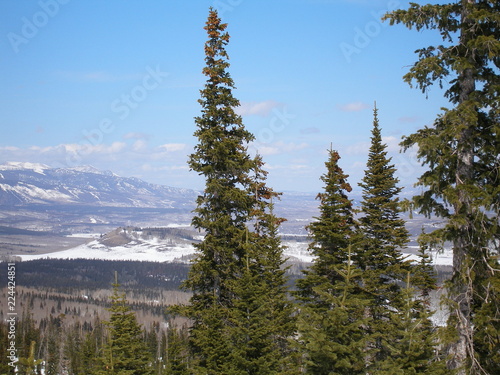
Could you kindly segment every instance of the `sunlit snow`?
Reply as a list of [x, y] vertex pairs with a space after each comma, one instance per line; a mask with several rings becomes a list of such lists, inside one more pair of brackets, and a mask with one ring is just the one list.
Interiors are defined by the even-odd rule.
[[[148, 261], [157, 262], [188, 262], [189, 257], [195, 254], [196, 250], [192, 244], [172, 244], [171, 242], [159, 240], [158, 238], [153, 238], [148, 240], [141, 240], [133, 241], [125, 245], [109, 247], [101, 243], [96, 239], [86, 244], [71, 249], [53, 253], [34, 255], [18, 255], [25, 261], [40, 259], [77, 259], [82, 258], [89, 259], [112, 260]], [[284, 257], [294, 261], [310, 263], [314, 260], [314, 256], [309, 252], [307, 242], [293, 241], [283, 241], [283, 245], [287, 247], [284, 252]], [[452, 253], [449, 249], [439, 253], [435, 252], [432, 253], [432, 264], [439, 265], [451, 266], [453, 261]], [[406, 254], [409, 260], [419, 261], [419, 257], [414, 254]]]

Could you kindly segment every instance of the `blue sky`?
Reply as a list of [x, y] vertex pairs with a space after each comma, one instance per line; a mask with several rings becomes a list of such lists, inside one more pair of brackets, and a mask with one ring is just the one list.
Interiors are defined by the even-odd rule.
[[448, 105], [437, 86], [426, 95], [404, 83], [402, 77], [416, 60], [415, 49], [441, 43], [438, 34], [430, 31], [418, 32], [380, 22], [379, 18], [385, 11], [408, 7], [408, 1], [392, 0], [141, 0], [54, 0], [20, 1], [0, 0], [0, 163], [11, 161], [41, 162], [54, 167], [89, 165], [125, 176], [134, 176], [153, 183], [201, 189], [204, 181], [188, 168], [186, 162], [196, 143], [194, 117], [200, 114], [199, 91], [206, 82], [201, 72], [204, 65], [205, 22], [210, 5], [218, 9], [231, 37], [228, 49], [231, 66], [229, 70], [237, 88], [232, 94], [242, 102], [239, 111], [247, 128], [257, 136], [249, 151], [262, 153], [269, 174], [268, 183], [278, 191], [319, 191], [329, 145], [340, 152], [342, 166], [354, 186], [363, 175], [373, 118], [373, 105], [376, 100], [383, 134], [403, 185], [410, 186], [422, 170], [412, 151], [401, 155], [398, 144], [401, 137], [433, 122], [441, 108]]

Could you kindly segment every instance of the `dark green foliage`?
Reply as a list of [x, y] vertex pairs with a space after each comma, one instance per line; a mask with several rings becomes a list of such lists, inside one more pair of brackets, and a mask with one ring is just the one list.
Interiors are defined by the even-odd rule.
[[61, 316], [55, 318], [51, 316], [48, 318], [50, 319], [47, 331], [46, 329], [47, 334], [45, 337], [45, 345], [46, 349], [44, 357], [46, 359], [44, 364], [45, 370], [46, 375], [59, 375], [61, 368], [61, 356], [62, 352], [60, 336], [61, 336], [62, 330], [63, 317]]
[[112, 305], [110, 309], [111, 315], [110, 320], [106, 323], [109, 333], [107, 342], [104, 348], [100, 359], [101, 367], [95, 374], [140, 375], [148, 375], [153, 374], [153, 369], [151, 366], [152, 360], [151, 356], [143, 339], [143, 332], [136, 319], [135, 315], [126, 304], [125, 295], [119, 292], [119, 285], [115, 283], [113, 286]]
[[[68, 372], [71, 375], [83, 375], [85, 370], [83, 363], [83, 354], [81, 351], [82, 347], [81, 326], [80, 324], [76, 324], [69, 329], [66, 335], [64, 351], [64, 356], [66, 360]], [[97, 356], [97, 352], [95, 352], [93, 357]], [[93, 373], [90, 370], [89, 373]]]
[[[418, 49], [419, 58], [404, 78], [409, 84], [415, 84], [426, 93], [433, 83], [449, 83], [445, 94], [454, 108], [444, 110], [431, 127], [426, 127], [405, 138], [402, 145], [406, 148], [417, 146], [419, 159], [430, 168], [419, 178], [418, 185], [425, 187], [421, 195], [414, 197], [413, 204], [425, 215], [435, 214], [447, 219], [447, 225], [428, 236], [430, 243], [437, 244], [449, 241], [453, 244], [454, 261], [454, 274], [448, 286], [450, 315], [449, 328], [455, 332], [449, 344], [449, 369], [458, 369], [460, 374], [498, 373], [500, 368], [487, 363], [483, 347], [478, 347], [479, 341], [498, 342], [499, 331], [475, 322], [475, 318], [482, 319], [478, 311], [490, 311], [497, 320], [500, 303], [494, 282], [498, 272], [498, 216], [500, 204], [500, 171], [498, 157], [500, 150], [500, 107], [498, 99], [500, 80], [500, 2], [488, 0], [462, 0], [442, 5], [420, 5], [412, 3], [408, 10], [397, 10], [385, 16], [392, 24], [401, 23], [410, 28], [438, 30], [443, 38], [445, 44]], [[495, 356], [499, 349], [493, 345], [491, 355]]]
[[444, 361], [436, 357], [435, 352], [437, 345], [437, 332], [430, 319], [431, 313], [426, 301], [417, 297], [419, 291], [411, 285], [414, 283], [408, 271], [405, 287], [402, 290], [403, 302], [398, 311], [390, 312], [387, 326], [390, 330], [390, 333], [383, 332], [381, 336], [382, 346], [386, 348], [388, 355], [380, 361], [373, 364], [374, 371], [371, 373], [384, 375], [395, 374], [425, 374], [444, 375], [449, 374]]
[[320, 202], [320, 216], [308, 226], [312, 239], [310, 248], [316, 259], [302, 280], [298, 280], [296, 297], [301, 301], [299, 322], [300, 346], [305, 356], [305, 367], [307, 374], [365, 374], [364, 349], [366, 345], [365, 314], [367, 303], [367, 296], [360, 286], [361, 271], [352, 261], [352, 250], [351, 243], [356, 242], [356, 227], [353, 215], [352, 203], [346, 194], [352, 190], [347, 181], [347, 177], [338, 164], [340, 157], [337, 151], [329, 150], [329, 160], [325, 163], [327, 171], [321, 178], [324, 183], [324, 192], [317, 195]]
[[403, 260], [401, 250], [409, 240], [409, 236], [405, 226], [405, 222], [399, 217], [399, 202], [398, 195], [402, 189], [397, 186], [398, 181], [394, 174], [396, 170], [387, 154], [386, 145], [382, 143], [382, 138], [378, 120], [378, 112], [375, 107], [370, 150], [364, 177], [359, 185], [362, 189], [361, 216], [359, 220], [362, 237], [355, 261], [363, 272], [363, 288], [370, 294], [370, 302], [368, 312], [370, 319], [369, 325], [371, 354], [369, 361], [375, 365], [391, 357], [391, 349], [387, 342], [395, 345], [399, 339], [394, 328], [394, 319], [400, 317], [399, 311], [404, 304], [405, 299], [400, 286], [403, 282], [406, 273], [410, 269], [410, 265]]
[[4, 354], [0, 358], [0, 374], [7, 375], [14, 374], [14, 367], [8, 364], [12, 362], [10, 358], [10, 349], [9, 351], [10, 346], [9, 331], [10, 326], [4, 321], [0, 321], [0, 352]]
[[402, 263], [401, 249], [406, 246], [409, 239], [409, 234], [405, 227], [405, 222], [399, 216], [400, 211], [398, 195], [403, 189], [397, 186], [398, 181], [394, 174], [396, 170], [387, 154], [386, 145], [382, 143], [382, 138], [378, 120], [378, 111], [375, 107], [370, 150], [364, 177], [359, 185], [362, 189], [362, 193], [360, 228], [364, 238], [362, 251], [357, 255], [357, 261], [362, 270], [378, 272], [379, 279], [375, 282], [385, 284], [397, 274]]
[[190, 305], [177, 310], [193, 320], [189, 342], [195, 359], [193, 372], [205, 374], [275, 374], [285, 370], [284, 362], [288, 338], [293, 332], [292, 310], [286, 299], [286, 280], [284, 276], [281, 244], [277, 236], [277, 227], [280, 221], [272, 213], [272, 198], [278, 195], [265, 185], [265, 175], [260, 157], [251, 157], [247, 151], [248, 143], [254, 139], [253, 135], [244, 128], [241, 117], [233, 110], [240, 104], [232, 94], [234, 84], [227, 70], [229, 65], [225, 47], [228, 43], [229, 37], [215, 10], [211, 9], [205, 29], [209, 38], [205, 45], [206, 65], [202, 72], [208, 77], [205, 86], [201, 91], [202, 116], [196, 118], [198, 144], [189, 160], [190, 168], [204, 176], [206, 183], [203, 195], [198, 198], [192, 225], [205, 233], [204, 241], [196, 245], [198, 254], [192, 265], [185, 287], [193, 291]]
[[168, 329], [165, 339], [164, 349], [162, 349], [162, 353], [165, 351], [167, 355], [166, 362], [166, 374], [173, 375], [187, 375], [191, 373], [188, 370], [189, 355], [188, 340], [188, 331], [186, 327], [179, 329], [174, 326]]
[[166, 290], [178, 290], [181, 283], [186, 279], [189, 266], [182, 263], [141, 262], [135, 261], [115, 261], [92, 259], [41, 259], [28, 262], [21, 262], [17, 264], [18, 270], [23, 276], [19, 281], [19, 285], [40, 288], [56, 288], [60, 291], [70, 294], [76, 289], [88, 289], [92, 290], [108, 288], [113, 281], [113, 271], [118, 269], [118, 275], [122, 285], [130, 289], [136, 289], [141, 293], [147, 293], [147, 289], [159, 288]]
[[[18, 354], [20, 358], [30, 358], [32, 343], [40, 343], [40, 330], [35, 327], [35, 321], [32, 312], [28, 309], [24, 309], [21, 318], [17, 324], [16, 333], [16, 343], [18, 346]], [[38, 353], [37, 348], [35, 345], [35, 353], [39, 354]], [[37, 355], [35, 359], [40, 359]]]
[[337, 280], [342, 281], [342, 277], [333, 267], [338, 264], [344, 264], [348, 258], [347, 248], [353, 241], [355, 234], [355, 222], [353, 216], [352, 202], [347, 195], [352, 189], [347, 180], [347, 176], [338, 164], [340, 157], [337, 151], [329, 150], [329, 160], [325, 163], [327, 171], [321, 178], [324, 183], [324, 192], [318, 194], [317, 198], [320, 202], [320, 216], [308, 226], [313, 241], [309, 247], [316, 259], [310, 270], [305, 272], [305, 280], [297, 282], [301, 290], [299, 294], [306, 298], [313, 287], [318, 284], [313, 280], [318, 276], [326, 276], [331, 284]]

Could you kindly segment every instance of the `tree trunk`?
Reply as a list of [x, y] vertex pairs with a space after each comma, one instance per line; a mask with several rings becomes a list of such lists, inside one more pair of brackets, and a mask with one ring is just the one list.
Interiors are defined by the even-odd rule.
[[[474, 176], [473, 171], [474, 153], [472, 128], [475, 124], [467, 123], [465, 117], [458, 115], [465, 123], [461, 123], [462, 129], [457, 140], [457, 162], [455, 180], [458, 197], [457, 201], [454, 205], [455, 214], [462, 219], [457, 227], [457, 237], [453, 242], [453, 275], [450, 293], [454, 306], [450, 313], [450, 317], [456, 329], [457, 340], [450, 345], [448, 349], [449, 358], [447, 365], [450, 370], [458, 370], [457, 375], [466, 375], [469, 367], [471, 374], [475, 374], [473, 336], [473, 328], [471, 318], [471, 310], [473, 294], [470, 275], [472, 264], [469, 260], [471, 244], [469, 235], [472, 229], [471, 216], [471, 204], [469, 196], [463, 185], [471, 182]], [[475, 81], [472, 69], [468, 68], [461, 72], [459, 76], [459, 96], [458, 109], [464, 111], [460, 106], [470, 99], [470, 95], [475, 89]], [[475, 4], [477, 0], [463, 0], [461, 17], [462, 25], [460, 40], [461, 46], [466, 46], [470, 37], [469, 33], [471, 22], [468, 18], [470, 11], [469, 6]], [[467, 59], [473, 64], [475, 55], [474, 50], [467, 50]], [[466, 107], [465, 111], [471, 109]]]

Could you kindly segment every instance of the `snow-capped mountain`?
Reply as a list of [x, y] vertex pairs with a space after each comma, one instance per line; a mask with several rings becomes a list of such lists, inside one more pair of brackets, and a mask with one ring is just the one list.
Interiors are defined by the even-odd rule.
[[10, 162], [0, 166], [0, 206], [25, 206], [34, 204], [59, 205], [79, 205], [103, 207], [175, 208], [181, 208], [192, 207], [197, 193], [192, 190], [175, 188], [147, 183], [137, 178], [125, 178], [108, 171], [101, 171], [89, 166], [69, 168], [52, 168], [43, 164]]

